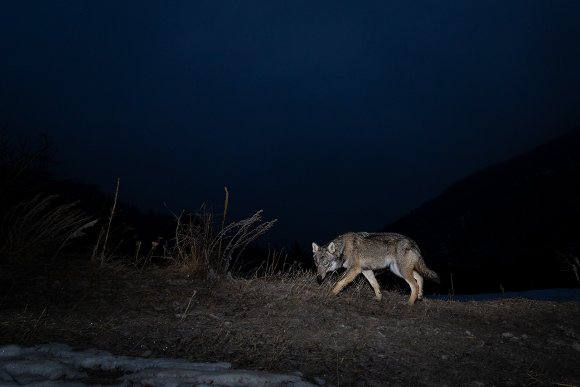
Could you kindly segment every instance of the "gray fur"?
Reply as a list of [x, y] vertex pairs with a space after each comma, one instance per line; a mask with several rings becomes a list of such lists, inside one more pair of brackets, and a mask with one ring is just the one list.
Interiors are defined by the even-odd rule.
[[372, 270], [388, 268], [394, 273], [407, 281], [411, 289], [411, 296], [408, 304], [413, 304], [417, 298], [422, 300], [423, 294], [423, 276], [438, 283], [439, 279], [438, 274], [427, 268], [417, 243], [408, 237], [395, 233], [381, 233], [351, 232], [339, 236], [327, 244], [321, 247], [314, 243], [312, 244], [315, 264], [316, 264], [319, 282], [323, 281], [327, 273], [342, 268], [348, 269], [344, 278], [338, 282], [332, 293], [337, 294], [360, 273], [364, 274], [375, 291], [376, 298], [380, 300], [382, 296]]

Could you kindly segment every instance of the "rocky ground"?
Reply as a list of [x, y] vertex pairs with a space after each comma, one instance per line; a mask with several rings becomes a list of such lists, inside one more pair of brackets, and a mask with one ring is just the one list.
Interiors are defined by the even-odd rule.
[[[375, 386], [402, 385], [448, 386], [519, 385], [547, 385], [580, 386], [580, 302], [533, 301], [524, 299], [460, 302], [427, 299], [412, 306], [406, 305], [407, 293], [383, 291], [383, 301], [375, 301], [371, 287], [361, 279], [336, 297], [328, 295], [334, 277], [319, 286], [311, 275], [248, 280], [235, 279], [213, 280], [192, 278], [174, 271], [160, 270], [140, 271], [110, 267], [102, 269], [82, 261], [71, 261], [64, 266], [38, 269], [35, 274], [4, 273], [0, 297], [0, 345], [13, 344], [28, 346], [59, 341], [78, 349], [98, 348], [119, 355], [150, 357], [172, 357], [205, 362], [231, 362], [237, 368], [289, 373], [298, 371], [314, 384]], [[106, 385], [107, 377], [94, 379]]]

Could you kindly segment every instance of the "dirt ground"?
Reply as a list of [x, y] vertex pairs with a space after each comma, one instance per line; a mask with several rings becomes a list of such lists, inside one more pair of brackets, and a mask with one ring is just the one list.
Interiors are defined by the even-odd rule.
[[310, 276], [264, 280], [200, 280], [178, 273], [158, 270], [142, 271], [114, 268], [100, 269], [91, 264], [75, 261], [57, 269], [53, 266], [34, 275], [4, 274], [0, 304], [0, 344], [29, 345], [54, 342], [65, 343], [79, 349], [96, 347], [119, 355], [184, 358], [195, 361], [227, 361], [239, 368], [290, 373], [298, 371], [314, 383], [341, 386], [398, 386], [419, 385], [430, 386], [547, 385], [580, 386], [580, 302], [549, 302], [518, 299], [483, 302], [457, 302], [427, 299], [412, 306], [406, 305], [408, 294], [383, 291], [383, 301], [375, 301], [371, 287], [361, 280], [335, 297], [328, 295], [332, 279], [321, 286]]

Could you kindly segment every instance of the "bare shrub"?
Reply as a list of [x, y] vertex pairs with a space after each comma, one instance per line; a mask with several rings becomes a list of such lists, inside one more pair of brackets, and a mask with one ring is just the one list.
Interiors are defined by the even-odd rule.
[[176, 217], [175, 247], [171, 258], [178, 264], [189, 272], [203, 272], [221, 274], [226, 273], [232, 269], [248, 245], [269, 230], [277, 220], [262, 221], [262, 210], [247, 218], [224, 225], [219, 230], [216, 226], [214, 214], [203, 205], [199, 213], [182, 214]]

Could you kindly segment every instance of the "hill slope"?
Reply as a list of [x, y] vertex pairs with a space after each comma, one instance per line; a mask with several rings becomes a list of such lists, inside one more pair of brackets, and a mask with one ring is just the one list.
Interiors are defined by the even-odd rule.
[[[305, 379], [325, 386], [465, 386], [580, 385], [578, 317], [580, 313], [580, 303], [501, 299], [487, 302], [453, 302], [429, 298], [410, 307], [405, 303], [409, 293], [383, 292], [382, 302], [375, 301], [370, 285], [362, 276], [335, 298], [329, 294], [337, 275], [318, 286], [314, 274], [250, 280], [225, 279], [208, 281], [173, 272], [154, 270], [137, 271], [112, 267], [100, 268], [81, 259], [51, 267], [41, 276], [29, 279], [29, 286], [18, 286], [3, 304], [0, 293], [0, 346], [11, 344], [29, 347], [38, 344], [60, 342], [77, 349], [97, 348], [117, 355], [185, 359], [196, 362], [230, 362], [236, 368], [289, 374], [299, 371]], [[92, 371], [85, 369], [94, 383], [109, 385], [122, 383], [122, 372]], [[163, 371], [158, 374], [167, 378], [177, 374]]]
[[562, 261], [562, 254], [578, 255], [580, 246], [580, 133], [578, 129], [554, 141], [514, 158], [479, 171], [452, 185], [441, 195], [385, 228], [385, 230], [401, 232], [414, 238], [419, 242], [428, 263], [441, 272], [444, 282], [442, 293], [451, 288], [451, 275], [456, 292], [497, 291], [504, 288], [508, 290], [577, 285], [574, 275]]

